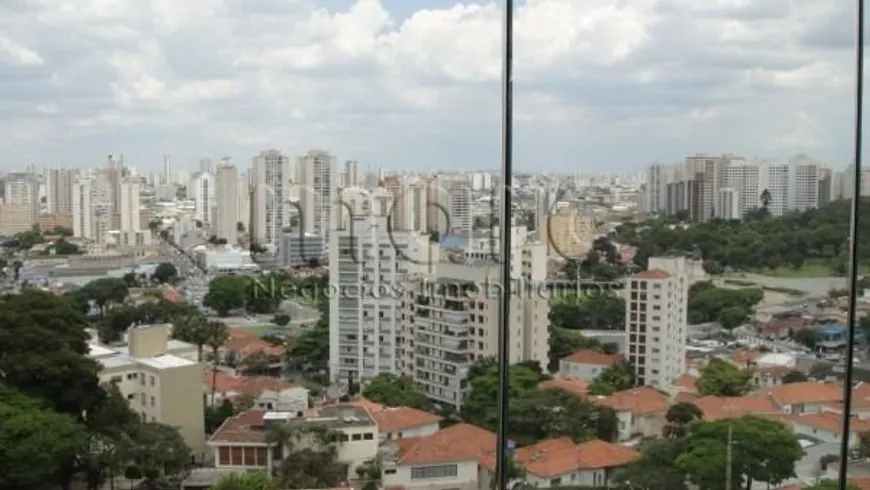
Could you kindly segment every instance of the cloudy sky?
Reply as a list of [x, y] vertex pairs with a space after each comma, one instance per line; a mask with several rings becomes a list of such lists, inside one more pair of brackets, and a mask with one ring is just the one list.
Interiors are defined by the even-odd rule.
[[[108, 153], [124, 153], [125, 161], [144, 171], [162, 168], [162, 153], [170, 152], [177, 167], [194, 168], [199, 158], [229, 155], [243, 167], [259, 149], [274, 147], [296, 154], [317, 147], [385, 169], [497, 169], [499, 164], [501, 1], [439, 0], [1, 0], [0, 5], [0, 171], [28, 165], [100, 166]], [[561, 172], [635, 171], [654, 160], [673, 161], [688, 153], [726, 153], [783, 158], [802, 151], [839, 168], [850, 159], [853, 2], [829, 0], [519, 0], [516, 12], [516, 169]]]

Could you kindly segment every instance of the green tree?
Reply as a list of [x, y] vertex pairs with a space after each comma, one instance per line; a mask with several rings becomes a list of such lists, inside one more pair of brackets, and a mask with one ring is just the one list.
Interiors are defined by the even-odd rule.
[[631, 365], [627, 361], [622, 361], [607, 367], [604, 371], [589, 384], [589, 393], [593, 395], [609, 396], [616, 392], [629, 389], [635, 386], [634, 371]]
[[306, 330], [300, 335], [291, 341], [288, 351], [288, 359], [289, 367], [293, 370], [308, 373], [325, 370], [328, 366], [329, 354], [329, 329], [327, 325], [318, 324], [313, 327]]
[[797, 437], [784, 425], [776, 421], [749, 416], [736, 419], [725, 419], [713, 422], [699, 421], [691, 425], [689, 433], [686, 437], [687, 449], [677, 459], [677, 465], [685, 471], [690, 481], [702, 488], [722, 488], [722, 476], [726, 471], [729, 431], [731, 431], [732, 468], [734, 488], [751, 487], [752, 481], [776, 485], [795, 476], [795, 464], [803, 457], [804, 452]]
[[286, 314], [276, 314], [273, 319], [273, 323], [274, 323], [279, 326], [285, 326], [289, 324], [291, 320], [290, 316]]
[[686, 402], [682, 402], [673, 405], [669, 408], [666, 414], [666, 419], [667, 423], [663, 429], [663, 437], [673, 440], [685, 436], [689, 424], [702, 418], [703, 414], [697, 406], [691, 403]]
[[338, 462], [338, 454], [340, 439], [336, 433], [324, 426], [314, 425], [292, 427], [286, 425], [273, 428], [266, 435], [267, 442], [276, 446], [282, 457], [276, 479], [281, 488], [299, 489], [312, 488], [333, 488], [341, 485], [347, 479], [347, 466]]
[[83, 292], [88, 299], [94, 302], [99, 309], [102, 317], [110, 310], [113, 305], [121, 304], [125, 301], [129, 294], [129, 290], [128, 286], [122, 278], [106, 278], [96, 279], [82, 287]]
[[175, 283], [179, 277], [179, 273], [175, 265], [169, 262], [162, 262], [155, 269], [152, 278], [158, 282], [163, 284], [168, 283]]
[[808, 377], [801, 371], [791, 370], [784, 375], [782, 379], [782, 384], [788, 384], [808, 381]]
[[625, 326], [625, 303], [623, 298], [611, 291], [605, 291], [581, 297], [573, 296], [567, 296], [554, 301], [551, 305], [549, 320], [554, 327], [563, 328], [571, 330], [590, 329], [606, 330], [621, 329]]
[[247, 473], [243, 474], [233, 473], [220, 478], [214, 485], [211, 486], [211, 490], [275, 490], [275, 486], [273, 482], [268, 476], [263, 473]]
[[364, 388], [362, 395], [369, 400], [391, 407], [409, 407], [424, 410], [430, 410], [432, 405], [428, 398], [418, 390], [413, 379], [407, 376], [397, 376], [388, 372], [374, 377]]
[[88, 335], [85, 331], [86, 324], [82, 315], [73, 309], [69, 302], [52, 294], [34, 290], [25, 290], [20, 294], [3, 296], [0, 300], [0, 370], [6, 383], [19, 390], [26, 395], [48, 401], [55, 410], [72, 415], [78, 419], [99, 401], [101, 390], [97, 376], [98, 365], [86, 355], [89, 349], [87, 343]]
[[616, 435], [618, 424], [615, 413], [609, 408], [596, 406], [587, 400], [565, 391], [556, 389], [545, 390], [531, 389], [522, 394], [519, 398], [512, 399], [509, 409], [509, 438], [521, 446], [533, 444], [542, 440], [567, 436], [579, 442], [593, 438], [613, 441]]
[[85, 429], [72, 416], [55, 412], [47, 408], [41, 403], [10, 388], [4, 384], [0, 384], [0, 438], [3, 442], [0, 446], [0, 488], [40, 488], [48, 482], [56, 481], [57, 475], [65, 469], [64, 463], [75, 459], [86, 447], [88, 439]]
[[236, 411], [233, 403], [229, 400], [224, 400], [219, 406], [206, 406], [204, 411], [206, 432], [209, 434], [213, 434], [223, 423], [227, 419], [235, 415]]
[[701, 375], [696, 384], [700, 394], [714, 396], [733, 397], [742, 396], [749, 392], [752, 388], [752, 375], [749, 371], [742, 370], [725, 361], [716, 358], [712, 358], [708, 363], [701, 371]]
[[616, 471], [613, 482], [630, 489], [657, 490], [687, 490], [686, 473], [677, 463], [677, 458], [685, 451], [686, 442], [680, 439], [674, 440], [663, 440], [647, 442], [641, 449], [641, 458]]
[[731, 306], [720, 310], [717, 316], [717, 320], [722, 327], [727, 330], [731, 330], [739, 326], [746, 324], [748, 320], [748, 312], [746, 308], [742, 306]]
[[182, 471], [190, 465], [191, 451], [176, 428], [164, 424], [153, 422], [141, 422], [133, 427], [129, 434], [130, 439], [129, 446], [125, 450], [131, 461], [147, 475], [150, 471], [160, 475]]
[[802, 328], [792, 332], [791, 337], [793, 340], [811, 349], [815, 349], [820, 339], [820, 334], [815, 328]]
[[[491, 360], [486, 360], [478, 363], [469, 370], [468, 382], [470, 389], [464, 400], [462, 407], [462, 413], [463, 419], [472, 424], [491, 429], [496, 428], [497, 416], [497, 401], [499, 385], [497, 364]], [[542, 378], [532, 370], [526, 367], [514, 365], [510, 367], [509, 380], [509, 396], [513, 399], [518, 399], [536, 387]]]
[[209, 284], [209, 288], [203, 300], [203, 305], [216, 311], [220, 317], [224, 317], [228, 316], [230, 311], [241, 308], [245, 306], [248, 298], [249, 288], [249, 280], [241, 276], [229, 275], [217, 277], [211, 280]]
[[174, 318], [172, 336], [176, 339], [196, 346], [198, 362], [202, 362], [203, 356], [204, 346], [208, 345], [214, 333], [213, 329], [207, 317], [197, 311], [182, 315]]
[[209, 321], [206, 325], [206, 329], [207, 339], [206, 343], [211, 349], [213, 358], [212, 365], [212, 383], [211, 404], [214, 405], [215, 401], [219, 358], [219, 349], [226, 343], [229, 338], [229, 330], [227, 326], [221, 322]]

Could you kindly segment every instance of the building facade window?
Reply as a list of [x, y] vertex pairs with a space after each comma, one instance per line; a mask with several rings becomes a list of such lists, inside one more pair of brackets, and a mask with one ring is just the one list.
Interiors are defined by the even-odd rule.
[[439, 465], [431, 466], [411, 467], [411, 479], [417, 480], [420, 479], [432, 479], [454, 477], [458, 476], [458, 468], [456, 464], [450, 465]]

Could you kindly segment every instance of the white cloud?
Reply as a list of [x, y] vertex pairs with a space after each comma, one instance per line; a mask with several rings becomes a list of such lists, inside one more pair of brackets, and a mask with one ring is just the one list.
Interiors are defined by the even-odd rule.
[[0, 34], [0, 64], [5, 64], [22, 66], [43, 65], [45, 62], [37, 52], [10, 38]]
[[[201, 156], [231, 154], [244, 162], [263, 145], [298, 152], [324, 146], [346, 157], [398, 169], [495, 166], [498, 159], [502, 16], [499, 3], [491, 0], [414, 0], [400, 17], [389, 0], [348, 0], [345, 10], [331, 10], [314, 0], [56, 0], [18, 0], [0, 8], [0, 129], [7, 137], [1, 162], [7, 169], [34, 157], [85, 166], [107, 152], [123, 151], [135, 165], [156, 168], [165, 150], [192, 164]], [[674, 159], [685, 153], [731, 151], [782, 157], [810, 146], [818, 158], [840, 166], [847, 158], [852, 76], [850, 46], [842, 33], [851, 29], [848, 7], [832, 0], [719, 0], [703, 2], [688, 0], [525, 0], [516, 11], [516, 100], [519, 168], [569, 171], [637, 168], [651, 160]]]

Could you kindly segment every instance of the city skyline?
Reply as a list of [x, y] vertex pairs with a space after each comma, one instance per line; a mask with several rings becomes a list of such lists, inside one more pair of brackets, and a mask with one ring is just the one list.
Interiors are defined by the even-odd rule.
[[[501, 15], [494, 2], [464, 4], [443, 0], [415, 3], [335, 0], [315, 10], [310, 2], [204, 2], [188, 11], [156, 5], [101, 7], [82, 1], [64, 8], [21, 5], [3, 7], [0, 44], [1, 129], [6, 137], [0, 169], [9, 170], [58, 160], [70, 167], [99, 166], [105, 154], [124, 150], [128, 164], [147, 171], [159, 171], [165, 151], [173, 155], [176, 168], [192, 168], [204, 153], [231, 155], [238, 165], [266, 147], [300, 155], [311, 148], [328, 148], [342, 161], [350, 158], [379, 168], [419, 170], [498, 167], [499, 39]], [[607, 12], [599, 1], [528, 0], [517, 9], [516, 160], [518, 171], [544, 170], [563, 173], [640, 170], [652, 160], [670, 162], [699, 151], [784, 159], [802, 151], [837, 169], [851, 160], [846, 136], [852, 119], [849, 12], [846, 5], [811, 1], [767, 3], [763, 6], [699, 5], [678, 0], [637, 2]], [[435, 42], [442, 37], [457, 40], [453, 43]]]

